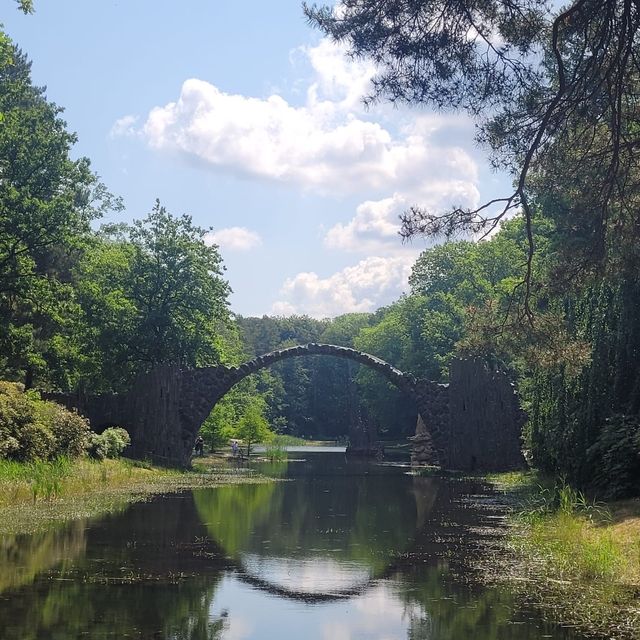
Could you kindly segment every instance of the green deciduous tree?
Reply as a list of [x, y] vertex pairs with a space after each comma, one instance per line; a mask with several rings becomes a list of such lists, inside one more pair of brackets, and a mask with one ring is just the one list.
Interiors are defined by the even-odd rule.
[[194, 226], [189, 216], [174, 217], [157, 202], [152, 211], [146, 218], [131, 225], [105, 229], [102, 235], [93, 239], [91, 250], [86, 252], [78, 267], [78, 296], [87, 317], [86, 347], [98, 367], [96, 383], [109, 387], [130, 382], [132, 376], [161, 364], [174, 364], [187, 367], [205, 366], [220, 363], [225, 357], [225, 343], [230, 323], [227, 299], [231, 289], [222, 276], [223, 268], [218, 248], [205, 243], [206, 230]]
[[257, 400], [247, 406], [242, 417], [237, 426], [235, 432], [238, 438], [242, 439], [247, 449], [247, 456], [249, 456], [252, 444], [269, 441], [273, 436], [273, 432], [270, 430], [269, 425], [263, 414], [263, 408]]
[[260, 425], [269, 424], [266, 417], [268, 393], [261, 393], [258, 389], [258, 376], [253, 375], [244, 379], [234, 386], [216, 405], [211, 413], [202, 425], [200, 433], [210, 448], [215, 449], [228, 443], [231, 438], [244, 438], [239, 434], [240, 425], [244, 423], [246, 415], [251, 415], [254, 419], [258, 414], [261, 418], [256, 422]]
[[228, 306], [229, 285], [222, 277], [222, 260], [216, 247], [205, 243], [206, 230], [195, 226], [189, 216], [173, 217], [157, 202], [152, 211], [143, 221], [135, 221], [129, 232], [134, 254], [131, 269], [130, 297], [136, 304], [138, 310], [134, 332], [138, 340], [130, 346], [138, 355], [138, 359], [151, 365], [168, 362], [189, 366], [204, 366], [219, 362], [222, 348], [216, 327], [228, 321]]
[[[43, 89], [32, 86], [30, 75], [30, 62], [2, 33], [0, 64], [0, 340], [1, 349], [0, 366], [5, 377], [24, 380], [29, 387], [36, 380], [46, 386], [65, 385], [72, 377], [77, 355], [74, 343], [74, 333], [80, 312], [71, 285], [72, 266], [90, 230], [89, 223], [109, 208], [119, 208], [119, 202], [110, 195], [91, 171], [88, 159], [72, 160], [69, 155], [76, 137], [68, 132], [59, 107], [47, 101]], [[67, 371], [60, 370], [63, 360]]]

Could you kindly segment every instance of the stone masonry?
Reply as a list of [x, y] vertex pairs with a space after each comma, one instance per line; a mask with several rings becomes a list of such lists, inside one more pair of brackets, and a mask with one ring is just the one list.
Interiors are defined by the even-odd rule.
[[492, 370], [480, 359], [452, 360], [449, 373], [450, 383], [444, 385], [426, 381], [419, 381], [416, 386], [419, 410], [416, 433], [413, 437], [412, 465], [438, 464], [444, 468], [466, 471], [504, 471], [524, 468], [525, 462], [521, 449], [521, 433], [527, 417], [520, 407], [519, 399], [514, 387], [504, 373]]
[[93, 429], [99, 431], [109, 426], [121, 426], [130, 432], [132, 443], [126, 455], [170, 465], [186, 466], [190, 463], [194, 441], [200, 427], [217, 402], [241, 379], [282, 359], [310, 355], [323, 355], [350, 359], [377, 370], [410, 398], [417, 405], [418, 419], [412, 457], [413, 464], [438, 464], [445, 468], [470, 470], [475, 469], [493, 470], [504, 462], [505, 469], [522, 465], [519, 436], [523, 421], [513, 388], [502, 374], [491, 373], [477, 361], [461, 361], [452, 365], [450, 385], [441, 385], [425, 380], [418, 380], [376, 357], [345, 347], [312, 343], [277, 351], [261, 356], [236, 367], [217, 366], [188, 370], [170, 366], [160, 367], [138, 378], [128, 394], [85, 396], [66, 394], [48, 394], [49, 398], [76, 409], [90, 420]]

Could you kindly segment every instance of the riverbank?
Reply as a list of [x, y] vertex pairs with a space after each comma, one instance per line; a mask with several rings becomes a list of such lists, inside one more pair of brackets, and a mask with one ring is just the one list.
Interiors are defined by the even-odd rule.
[[501, 491], [511, 510], [510, 533], [505, 539], [506, 554], [491, 572], [490, 579], [499, 582], [506, 580], [525, 602], [540, 609], [552, 620], [574, 626], [585, 632], [613, 639], [640, 639], [640, 499], [608, 503], [594, 503], [565, 485], [548, 481], [533, 474], [523, 474], [502, 474], [489, 477], [490, 482]]
[[160, 468], [146, 463], [125, 459], [96, 461], [84, 458], [74, 460], [62, 459], [51, 462], [19, 463], [0, 461], [0, 535], [6, 534], [29, 533], [45, 529], [55, 522], [95, 516], [124, 509], [128, 504], [145, 499], [154, 494], [168, 493], [203, 487], [214, 487], [229, 484], [266, 482], [270, 480], [242, 468], [231, 468], [215, 464], [193, 471]]

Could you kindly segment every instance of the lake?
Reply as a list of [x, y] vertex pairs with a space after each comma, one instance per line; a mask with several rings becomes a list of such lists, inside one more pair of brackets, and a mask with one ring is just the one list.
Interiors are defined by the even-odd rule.
[[258, 465], [260, 471], [287, 481], [264, 484], [234, 485], [158, 497], [94, 521], [74, 521], [39, 534], [0, 538], [0, 636], [1, 640], [100, 638], [168, 639], [173, 640], [253, 639], [302, 640], [477, 640], [580, 639], [574, 631], [543, 622], [534, 612], [521, 607], [509, 590], [483, 586], [478, 579], [477, 561], [492, 555], [504, 526], [504, 511], [491, 489], [479, 481], [411, 476], [404, 466], [346, 459], [341, 450], [307, 448], [290, 452], [288, 462]]

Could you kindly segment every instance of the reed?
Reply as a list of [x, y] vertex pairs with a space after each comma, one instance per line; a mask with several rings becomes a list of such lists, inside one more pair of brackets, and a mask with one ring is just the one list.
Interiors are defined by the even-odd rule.
[[553, 617], [592, 632], [619, 638], [640, 638], [640, 611], [637, 605], [637, 595], [640, 591], [640, 500], [632, 500], [625, 503], [603, 503], [591, 500], [561, 479], [555, 481], [532, 474], [501, 474], [490, 479], [511, 498], [513, 506], [513, 534], [508, 542], [515, 552], [512, 567], [504, 572], [513, 574], [516, 588], [521, 589], [523, 597], [552, 613]]
[[270, 462], [281, 462], [287, 459], [288, 455], [286, 448], [286, 446], [278, 444], [272, 443], [267, 446], [265, 450], [264, 455]]

